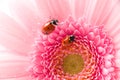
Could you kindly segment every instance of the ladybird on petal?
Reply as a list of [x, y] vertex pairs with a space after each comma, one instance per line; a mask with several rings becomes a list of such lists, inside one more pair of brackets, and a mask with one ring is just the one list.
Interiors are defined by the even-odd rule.
[[57, 25], [58, 21], [59, 20], [53, 20], [49, 21], [44, 25], [42, 29], [42, 33], [47, 35], [51, 33], [55, 30], [55, 26]]

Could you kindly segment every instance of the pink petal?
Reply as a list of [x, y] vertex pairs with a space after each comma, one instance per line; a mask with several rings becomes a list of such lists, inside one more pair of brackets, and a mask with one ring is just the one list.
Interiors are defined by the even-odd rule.
[[69, 14], [70, 16], [71, 14], [71, 10], [69, 4], [67, 0], [56, 0], [58, 1], [54, 0], [37, 0], [35, 1], [36, 5], [37, 6], [38, 6], [39, 11], [45, 14], [47, 18], [51, 18], [54, 19], [54, 18], [59, 20], [60, 21], [61, 21], [67, 18]]
[[[72, 6], [71, 5], [72, 11], [72, 13], [75, 17], [77, 19], [82, 16], [85, 16], [87, 18], [88, 22], [92, 23], [94, 25], [106, 24], [110, 17], [111, 17], [111, 13], [115, 12], [112, 10], [119, 8], [115, 5], [118, 5], [119, 1], [120, 0], [113, 0], [115, 1], [111, 0], [94, 0], [96, 1], [88, 0], [82, 0], [76, 1], [78, 0], [72, 1], [74, 0], [70, 1], [70, 3]], [[119, 15], [120, 10], [116, 11], [118, 12], [116, 16]]]
[[4, 80], [30, 80], [32, 79], [28, 76], [22, 76], [24, 77], [13, 78], [9, 79], [11, 78], [7, 79], [1, 79]]
[[24, 55], [26, 55], [29, 51], [31, 46], [32, 40], [33, 42], [33, 37], [32, 33], [29, 32], [28, 29], [26, 29], [22, 26], [9, 16], [4, 13], [1, 12], [0, 15], [0, 23], [1, 21], [0, 28], [0, 44], [11, 50], [15, 52], [17, 52], [17, 54]]
[[120, 12], [120, 6], [118, 5], [116, 5], [116, 7], [113, 11], [110, 16], [110, 18], [106, 24], [106, 25], [105, 29], [108, 30], [110, 37], [111, 35], [113, 39], [113, 43], [114, 42], [117, 49], [120, 49], [120, 41], [119, 43], [120, 39], [120, 36], [119, 38], [120, 34], [120, 14], [119, 16]]
[[13, 78], [22, 77], [29, 76], [29, 73], [27, 71], [28, 66], [30, 65], [29, 60], [27, 57], [24, 57], [15, 55], [11, 55], [10, 52], [1, 52], [0, 55], [0, 80], [9, 79]]
[[40, 24], [46, 21], [43, 20], [45, 20], [44, 17], [45, 19], [44, 13], [39, 12], [39, 10], [37, 6], [36, 6], [34, 1], [30, 0], [32, 1], [25, 0], [15, 1], [17, 0], [13, 0], [9, 1], [9, 7], [8, 5], [10, 12], [10, 14], [12, 17], [14, 19], [19, 23], [24, 26], [21, 27], [24, 27], [28, 29], [29, 33], [32, 31], [34, 31], [35, 33], [36, 29], [38, 29], [42, 26]]

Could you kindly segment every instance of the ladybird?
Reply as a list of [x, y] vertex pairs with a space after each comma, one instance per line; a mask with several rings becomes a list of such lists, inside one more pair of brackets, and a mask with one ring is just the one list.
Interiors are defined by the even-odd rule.
[[62, 40], [62, 44], [63, 46], [67, 46], [71, 45], [72, 42], [75, 41], [75, 36], [73, 35], [69, 35], [71, 36], [66, 36], [65, 39]]
[[42, 31], [43, 34], [48, 34], [52, 33], [55, 29], [55, 25], [57, 25], [58, 21], [59, 20], [52, 20], [48, 22], [43, 26]]

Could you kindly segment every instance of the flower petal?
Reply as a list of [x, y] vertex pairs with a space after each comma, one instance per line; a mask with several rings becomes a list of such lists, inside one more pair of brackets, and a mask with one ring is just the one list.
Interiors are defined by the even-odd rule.
[[13, 78], [9, 79], [11, 78], [7, 79], [1, 79], [4, 80], [30, 80], [32, 79], [28, 76], [24, 76], [24, 77]]
[[117, 3], [118, 5], [118, 0], [113, 0], [115, 1], [111, 0], [102, 0], [104, 1], [98, 0], [93, 1], [91, 0], [78, 0], [80, 1], [75, 0], [71, 0], [70, 3], [72, 6], [71, 5], [72, 10], [72, 14], [78, 19], [79, 17], [84, 16], [87, 18], [88, 22], [89, 22], [94, 25], [106, 24], [107, 20], [110, 20], [108, 19], [113, 11], [116, 7]]
[[9, 2], [9, 7], [8, 5], [10, 12], [10, 14], [12, 17], [13, 18], [20, 23], [22, 23], [20, 24], [25, 26], [23, 27], [25, 27], [30, 31], [28, 32], [32, 31], [36, 32], [37, 31], [33, 31], [39, 28], [40, 27], [42, 27], [38, 24], [41, 24], [44, 18], [44, 13], [39, 12], [38, 8], [36, 7], [35, 2], [31, 0], [32, 1], [25, 0], [15, 1], [17, 0], [12, 0], [10, 1]]
[[116, 44], [114, 44], [116, 47], [116, 49], [120, 49], [120, 41], [119, 43], [120, 39], [120, 36], [119, 38], [120, 34], [120, 22], [119, 24], [120, 20], [120, 14], [119, 16], [120, 12], [120, 5], [115, 4], [117, 5], [116, 6], [112, 13], [111, 14], [109, 20], [107, 21], [105, 29], [108, 30], [109, 35], [112, 36], [113, 40], [113, 42]]
[[48, 17], [51, 17], [52, 19], [57, 18], [55, 19], [59, 19], [59, 21], [61, 21], [68, 17], [68, 15], [72, 14], [71, 13], [71, 10], [69, 4], [67, 0], [56, 0], [58, 1], [54, 0], [36, 0], [36, 2], [35, 0], [36, 4], [38, 7], [40, 11], [41, 12], [45, 14], [47, 18]]
[[29, 74], [27, 71], [27, 69], [29, 65], [29, 61], [27, 57], [23, 57], [16, 55], [11, 55], [9, 51], [9, 53], [7, 52], [1, 52], [0, 55], [0, 80], [14, 78], [20, 77], [29, 76], [28, 74]]
[[33, 39], [33, 38], [32, 34], [28, 32], [28, 31], [23, 28], [25, 27], [20, 27], [22, 26], [18, 24], [20, 23], [18, 23], [13, 19], [9, 16], [4, 13], [0, 13], [0, 23], [1, 21], [0, 28], [0, 44], [11, 50], [15, 52], [17, 52], [17, 54], [24, 55], [25, 55], [29, 52]]

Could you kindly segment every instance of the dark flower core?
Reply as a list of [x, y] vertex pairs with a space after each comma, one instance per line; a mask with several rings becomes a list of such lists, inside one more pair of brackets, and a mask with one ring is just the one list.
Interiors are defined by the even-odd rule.
[[76, 74], [82, 71], [84, 66], [84, 61], [82, 57], [80, 55], [76, 54], [71, 54], [67, 56], [63, 59], [63, 68], [64, 72], [71, 74]]

